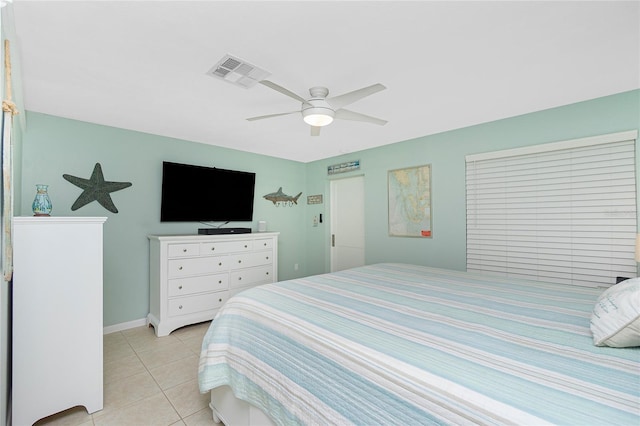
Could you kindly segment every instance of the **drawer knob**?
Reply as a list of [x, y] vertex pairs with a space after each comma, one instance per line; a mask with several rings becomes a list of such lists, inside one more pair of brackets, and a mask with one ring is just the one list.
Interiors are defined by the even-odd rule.
[[183, 270], [183, 267], [181, 266], [177, 269], [179, 270]]
[[181, 286], [180, 284], [178, 288], [181, 290], [183, 288], [182, 284]]
[[219, 280], [218, 283], [221, 284], [222, 282], [222, 280]]
[[269, 272], [267, 270], [266, 275], [269, 275]]
[[221, 299], [220, 297], [219, 302], [222, 302], [222, 298]]
[[211, 247], [211, 251], [214, 251], [215, 249], [215, 247]]
[[269, 260], [269, 256], [266, 256], [266, 260]]
[[238, 259], [238, 263], [241, 263], [243, 261], [239, 260]]
[[241, 281], [242, 279], [242, 277], [238, 277], [238, 280]]
[[245, 248], [249, 247], [245, 244], [244, 247]]
[[267, 245], [266, 241], [263, 245], [266, 247]]
[[181, 305], [179, 305], [179, 309], [182, 309], [184, 307]]
[[222, 266], [222, 262], [219, 262], [219, 266]]
[[184, 251], [182, 252], [185, 252], [186, 254], [187, 250], [186, 248], [182, 250]]

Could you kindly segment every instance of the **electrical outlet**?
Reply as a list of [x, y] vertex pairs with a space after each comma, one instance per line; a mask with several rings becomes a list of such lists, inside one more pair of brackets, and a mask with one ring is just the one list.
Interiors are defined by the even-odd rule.
[[313, 219], [313, 226], [316, 227], [318, 226], [318, 216], [314, 216]]
[[298, 271], [299, 267], [299, 266], [298, 263], [294, 264], [294, 271]]

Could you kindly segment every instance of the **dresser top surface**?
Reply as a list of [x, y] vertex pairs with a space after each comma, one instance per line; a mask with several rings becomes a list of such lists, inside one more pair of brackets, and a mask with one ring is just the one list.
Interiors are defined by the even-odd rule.
[[215, 235], [195, 234], [163, 235], [148, 235], [149, 240], [154, 240], [171, 242], [192, 241], [226, 240], [235, 240], [267, 238], [278, 236], [280, 232], [259, 232], [255, 233], [230, 234], [219, 234]]

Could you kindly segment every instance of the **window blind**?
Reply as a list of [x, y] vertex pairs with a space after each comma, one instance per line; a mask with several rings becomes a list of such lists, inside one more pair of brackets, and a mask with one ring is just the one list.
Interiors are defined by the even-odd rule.
[[467, 270], [493, 273], [505, 276], [589, 286], [615, 285], [617, 276], [636, 277], [637, 269], [634, 254], [637, 229], [635, 140], [638, 132], [634, 131], [591, 138], [546, 144], [517, 149], [466, 156], [467, 250]]

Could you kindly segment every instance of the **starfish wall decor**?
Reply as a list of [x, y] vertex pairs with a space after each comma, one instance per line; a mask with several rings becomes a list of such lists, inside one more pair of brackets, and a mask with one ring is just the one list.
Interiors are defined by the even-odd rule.
[[84, 179], [66, 174], [62, 174], [64, 179], [84, 190], [71, 207], [71, 210], [74, 211], [95, 200], [106, 209], [114, 213], [119, 213], [109, 194], [116, 191], [132, 186], [132, 182], [115, 182], [105, 181], [100, 163], [96, 163], [90, 179]]

